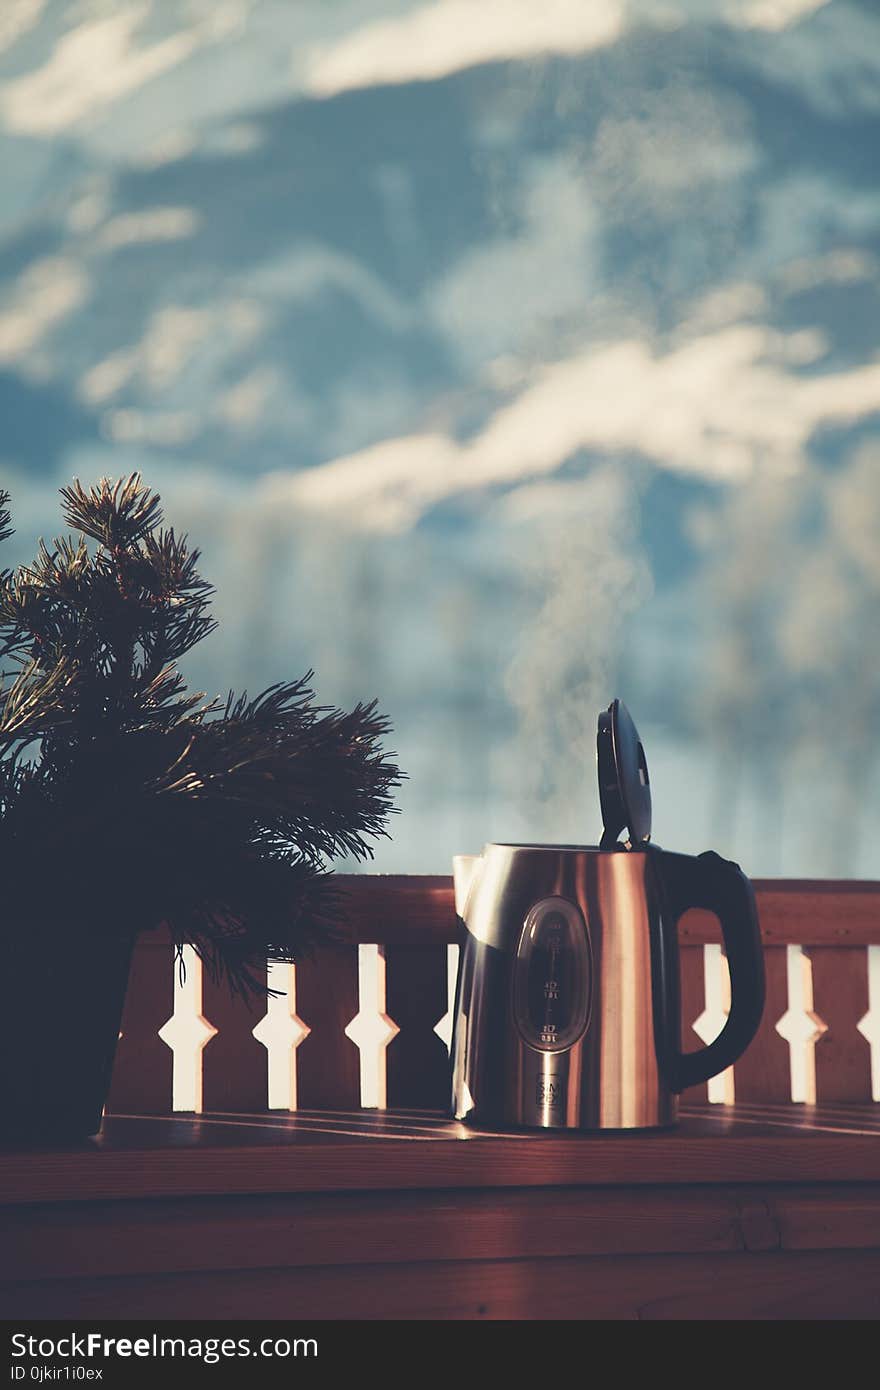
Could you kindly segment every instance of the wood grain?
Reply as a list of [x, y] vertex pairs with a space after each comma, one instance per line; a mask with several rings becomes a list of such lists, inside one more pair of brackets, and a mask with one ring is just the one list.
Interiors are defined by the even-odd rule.
[[813, 1009], [828, 1027], [817, 1041], [815, 1047], [816, 1101], [870, 1101], [872, 1095], [871, 1058], [868, 1040], [858, 1031], [857, 1024], [868, 1010], [868, 953], [866, 947], [818, 947], [807, 951], [812, 967]]
[[334, 882], [342, 890], [344, 919], [340, 925], [347, 940], [361, 944], [411, 944], [415, 940], [440, 944], [459, 941], [462, 929], [455, 913], [451, 875], [408, 875], [342, 874], [334, 876]]
[[789, 1045], [776, 1030], [776, 1025], [788, 1008], [787, 957], [786, 947], [765, 947], [764, 953], [766, 988], [766, 1002], [762, 1021], [755, 1039], [734, 1067], [735, 1094], [737, 1101], [784, 1102], [791, 1100], [791, 1067]]
[[880, 1250], [861, 1251], [779, 1252], [529, 1259], [461, 1262], [450, 1261], [263, 1270], [12, 1284], [0, 1288], [6, 1318], [272, 1319], [283, 1320], [339, 1319], [696, 1320], [873, 1319], [880, 1315]]
[[880, 944], [880, 883], [873, 881], [846, 881], [758, 879], [754, 881], [763, 940], [767, 945], [796, 944], [806, 945], [822, 944], [859, 945]]
[[[770, 945], [797, 944], [880, 944], [880, 881], [755, 879], [754, 883], [763, 940]], [[336, 879], [347, 895], [345, 932], [349, 940], [363, 942], [407, 943], [415, 937], [445, 943], [459, 941], [461, 929], [455, 916], [451, 876], [339, 875]], [[691, 912], [681, 927], [681, 940], [696, 944], [707, 944], [719, 940], [718, 921], [709, 913]]]
[[147, 1201], [0, 1209], [0, 1280], [19, 1282], [50, 1279], [107, 1278], [164, 1273], [447, 1260], [458, 1261], [633, 1254], [880, 1248], [880, 1191], [867, 1187], [829, 1188], [571, 1188], [445, 1193], [341, 1194], [314, 1196]]
[[793, 1250], [825, 1248], [832, 1245], [849, 1249], [880, 1248], [880, 1193], [877, 1188], [854, 1185], [842, 1191], [834, 1192], [819, 1188], [784, 1187], [773, 1190], [770, 1200], [773, 1222], [779, 1234], [779, 1243], [782, 1248]]
[[199, 1120], [108, 1120], [102, 1141], [72, 1149], [0, 1150], [0, 1201], [5, 1203], [312, 1192], [604, 1185], [880, 1181], [880, 1127], [874, 1107], [833, 1110], [817, 1124], [808, 1107], [710, 1107], [687, 1114], [678, 1128], [654, 1133], [482, 1135], [455, 1124], [413, 1120], [389, 1138], [380, 1115], [371, 1134], [367, 1123], [341, 1114], [301, 1120], [279, 1114], [256, 1124], [246, 1117], [204, 1117]]
[[[333, 876], [342, 893], [343, 917], [338, 928], [346, 941], [358, 944], [412, 944], [413, 940], [445, 944], [461, 942], [462, 928], [454, 911], [452, 875], [419, 875], [341, 874]], [[754, 879], [762, 937], [766, 944], [880, 945], [880, 882], [865, 880], [814, 880]], [[693, 909], [683, 918], [680, 930], [681, 940], [690, 944], [710, 944], [720, 939], [717, 919], [711, 914]], [[141, 946], [156, 947], [171, 940], [162, 930], [142, 937]]]
[[[203, 983], [203, 1015], [218, 1031], [203, 1050], [203, 1107], [208, 1110], [265, 1110], [268, 1103], [267, 1059], [266, 1049], [253, 1037], [253, 1030], [265, 1012], [265, 1000], [257, 998], [249, 1003], [231, 993], [225, 982], [211, 979], [205, 971]], [[266, 969], [256, 973], [261, 983], [265, 985]]]
[[306, 1108], [340, 1107], [349, 1108], [360, 1104], [360, 1062], [358, 1048], [343, 1032], [358, 1013], [358, 955], [356, 946], [343, 945], [317, 951], [313, 958], [303, 959], [297, 966], [297, 1013], [311, 1031], [297, 1049], [297, 1088], [298, 1106]]
[[23, 1281], [48, 1278], [117, 1277], [148, 1273], [450, 1259], [465, 1260], [607, 1253], [683, 1252], [737, 1250], [746, 1245], [740, 1225], [740, 1199], [732, 1190], [598, 1189], [550, 1189], [445, 1193], [348, 1194], [279, 1198], [243, 1198], [95, 1204], [0, 1211], [0, 1279]]

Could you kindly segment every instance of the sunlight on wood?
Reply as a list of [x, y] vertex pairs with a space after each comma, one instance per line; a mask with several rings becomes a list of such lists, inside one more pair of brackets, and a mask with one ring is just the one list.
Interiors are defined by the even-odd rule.
[[813, 1010], [812, 962], [799, 945], [788, 945], [787, 952], [788, 1009], [776, 1025], [776, 1030], [789, 1044], [791, 1064], [791, 1099], [796, 1102], [814, 1104], [816, 1096], [815, 1045], [828, 1026]]
[[872, 1099], [876, 1102], [880, 1102], [880, 946], [868, 946], [869, 994], [869, 1009], [857, 1024], [858, 1030], [868, 1042], [871, 1054], [872, 1090]]
[[[730, 1008], [730, 981], [727, 960], [720, 945], [711, 944], [704, 947], [705, 1008], [693, 1025], [693, 1029], [705, 1044], [709, 1044], [719, 1035], [727, 1019]], [[734, 1103], [734, 1067], [730, 1067], [708, 1081], [708, 1100], [712, 1103]]]
[[453, 1010], [456, 987], [459, 955], [460, 947], [455, 944], [449, 944], [447, 948], [447, 1009], [445, 1013], [435, 1026], [433, 1031], [440, 1037], [449, 1052], [451, 1048], [451, 1044], [453, 1024]]

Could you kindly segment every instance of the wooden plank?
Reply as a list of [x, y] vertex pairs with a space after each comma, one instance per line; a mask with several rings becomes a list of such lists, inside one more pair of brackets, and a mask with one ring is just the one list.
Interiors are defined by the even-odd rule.
[[[755, 879], [754, 883], [763, 939], [766, 945], [802, 944], [880, 945], [880, 881]], [[455, 914], [452, 877], [443, 875], [335, 875], [335, 880], [343, 894], [344, 918], [339, 929], [349, 943], [411, 944], [416, 940], [438, 944], [455, 943], [461, 940], [461, 927]], [[711, 914], [694, 910], [683, 919], [680, 931], [682, 941], [691, 944], [708, 944], [718, 940], [718, 922]]]
[[756, 1037], [733, 1069], [736, 1101], [767, 1102], [791, 1102], [791, 1067], [789, 1045], [776, 1030], [776, 1025], [788, 1008], [787, 953], [785, 946], [765, 948], [766, 1003], [763, 1018]]
[[460, 940], [461, 927], [455, 912], [451, 875], [404, 875], [342, 874], [334, 876], [334, 883], [342, 890], [344, 919], [340, 926], [347, 940], [361, 944], [393, 944], [410, 945], [416, 940], [438, 944], [453, 943]]
[[[880, 944], [880, 881], [755, 879], [754, 883], [763, 939], [769, 945], [798, 944]], [[451, 876], [339, 875], [336, 880], [347, 895], [345, 933], [349, 940], [363, 942], [407, 943], [415, 938], [447, 943], [460, 940], [460, 929], [455, 914]], [[691, 912], [682, 926], [681, 939], [697, 945], [718, 941], [718, 921], [709, 913]]]
[[860, 945], [880, 944], [880, 883], [871, 881], [756, 880], [758, 904], [765, 940], [807, 945], [829, 943]]
[[107, 1112], [167, 1113], [172, 1103], [172, 1052], [158, 1036], [158, 1031], [172, 1015], [174, 1006], [174, 959], [170, 939], [163, 933], [161, 938], [155, 933], [142, 938], [134, 952], [108, 1102]]
[[[232, 994], [225, 982], [210, 979], [206, 971], [203, 978], [203, 1016], [219, 1031], [203, 1049], [203, 1107], [208, 1110], [265, 1110], [268, 1102], [266, 1049], [253, 1036], [253, 1029], [266, 1012], [265, 998], [257, 998], [246, 1001]], [[257, 973], [261, 984], [265, 985], [266, 973], [265, 969]]]
[[357, 1047], [345, 1034], [345, 1029], [358, 1013], [358, 952], [356, 946], [343, 945], [317, 951], [314, 957], [303, 959], [297, 966], [297, 1013], [311, 1031], [297, 1050], [297, 1083], [298, 1105], [303, 1108], [352, 1107], [360, 1104], [360, 1059]]
[[[762, 939], [766, 947], [790, 944], [880, 944], [880, 883], [868, 881], [846, 881], [758, 879], [752, 881], [755, 891]], [[719, 924], [714, 914], [694, 908], [682, 918], [679, 928], [681, 942], [709, 944], [719, 940]]]
[[743, 1248], [739, 1199], [733, 1190], [599, 1189], [564, 1188], [436, 1194], [431, 1192], [270, 1198], [93, 1204], [0, 1212], [0, 1280], [126, 1276], [147, 1273], [451, 1259], [462, 1260], [560, 1255], [717, 1251]]
[[868, 953], [865, 947], [832, 947], [823, 946], [807, 950], [812, 968], [813, 1010], [828, 1027], [815, 1045], [816, 1098], [819, 1103], [827, 1101], [870, 1101], [872, 1096], [871, 1060], [868, 1040], [857, 1030], [857, 1023], [868, 1010]]
[[447, 1011], [447, 948], [443, 945], [425, 946], [409, 944], [388, 946], [385, 951], [386, 971], [386, 1006], [388, 1014], [400, 1030], [390, 1043], [387, 1052], [387, 1096], [389, 1106], [445, 1109], [449, 1104], [451, 1089], [450, 1065], [446, 1046], [433, 1029]]
[[637, 1320], [873, 1319], [880, 1315], [880, 1251], [775, 1252], [563, 1258], [338, 1266], [11, 1284], [0, 1289], [7, 1318], [270, 1319], [376, 1319]]
[[[694, 1030], [693, 1025], [705, 1008], [704, 949], [703, 945], [685, 945], [680, 950], [681, 1016], [681, 1046], [683, 1051], [692, 1052], [705, 1045]], [[689, 1088], [683, 1095], [689, 1104], [697, 1104], [707, 1100], [708, 1089], [705, 1082], [700, 1085]]]
[[806, 1188], [793, 1186], [749, 1190], [725, 1187], [685, 1190], [670, 1188], [572, 1188], [445, 1193], [346, 1194], [277, 1198], [185, 1199], [0, 1209], [0, 1281], [124, 1277], [143, 1274], [451, 1259], [459, 1261], [552, 1256], [719, 1252], [724, 1250], [880, 1248], [880, 1193], [873, 1187]]
[[864, 1107], [864, 1123], [853, 1110], [834, 1113], [817, 1129], [807, 1107], [778, 1107], [769, 1115], [756, 1105], [738, 1118], [735, 1107], [713, 1106], [697, 1114], [687, 1114], [677, 1129], [654, 1133], [481, 1135], [450, 1122], [437, 1129], [416, 1119], [392, 1139], [378, 1116], [375, 1136], [341, 1114], [303, 1121], [277, 1114], [258, 1124], [244, 1117], [154, 1120], [108, 1120], [102, 1140], [68, 1150], [0, 1150], [0, 1200], [6, 1203], [130, 1199], [140, 1197], [445, 1188], [679, 1184], [880, 1181], [880, 1127], [874, 1107]]
[[779, 1243], [782, 1248], [796, 1250], [836, 1247], [857, 1249], [880, 1248], [880, 1196], [876, 1187], [854, 1185], [844, 1190], [836, 1190], [833, 1194], [821, 1189], [796, 1187], [775, 1189], [769, 1200], [773, 1221], [779, 1233]]
[[460, 1261], [561, 1256], [715, 1252], [749, 1250], [880, 1249], [880, 1191], [859, 1185], [850, 1187], [698, 1188], [571, 1188], [444, 1193], [343, 1194], [273, 1198], [181, 1199], [0, 1209], [0, 1281], [123, 1277], [147, 1274], [455, 1259]]
[[[754, 883], [763, 942], [767, 945], [802, 944], [880, 944], [880, 883], [871, 881], [847, 881], [756, 879]], [[709, 913], [693, 912], [683, 926], [682, 939], [711, 941], [717, 939], [717, 922]]]

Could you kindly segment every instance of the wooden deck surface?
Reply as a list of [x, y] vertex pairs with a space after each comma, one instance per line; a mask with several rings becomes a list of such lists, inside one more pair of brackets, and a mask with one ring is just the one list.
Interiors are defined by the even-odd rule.
[[244, 1114], [215, 1112], [196, 1116], [114, 1116], [106, 1118], [101, 1136], [71, 1149], [0, 1148], [0, 1203], [69, 1202], [146, 1197], [470, 1187], [523, 1187], [580, 1184], [699, 1184], [739, 1182], [880, 1182], [880, 1106], [739, 1105], [683, 1108], [679, 1126], [663, 1131], [626, 1131], [600, 1134], [502, 1133], [475, 1130], [427, 1111], [354, 1111]]
[[674, 1131], [596, 1135], [502, 1134], [472, 1131], [428, 1111], [354, 1111], [107, 1118], [101, 1138], [67, 1150], [0, 1150], [0, 1303], [6, 1317], [149, 1318], [869, 1318], [880, 1316], [880, 1106], [754, 1105], [687, 1107]]

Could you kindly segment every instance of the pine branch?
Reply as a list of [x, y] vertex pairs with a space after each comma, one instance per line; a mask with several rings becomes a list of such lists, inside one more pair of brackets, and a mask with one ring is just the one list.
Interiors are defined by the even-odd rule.
[[316, 860], [346, 853], [362, 860], [372, 853], [366, 837], [384, 834], [384, 823], [392, 808], [391, 791], [400, 783], [400, 770], [386, 759], [379, 741], [388, 731], [388, 722], [376, 714], [375, 705], [359, 706], [349, 712], [315, 706], [309, 684], [311, 673], [299, 681], [272, 687], [254, 700], [231, 695], [221, 718], [205, 722], [194, 734], [184, 767], [179, 767], [166, 790], [195, 797], [206, 803], [222, 802], [270, 839], [295, 842], [303, 854]]
[[47, 674], [39, 662], [31, 662], [20, 670], [11, 684], [3, 691], [0, 706], [0, 756], [18, 744], [32, 742], [43, 737], [64, 722], [67, 716], [65, 700], [75, 677], [70, 665], [61, 660]]
[[[308, 676], [272, 687], [255, 697], [229, 695], [224, 704], [188, 691], [176, 663], [216, 627], [210, 609], [214, 589], [199, 573], [199, 552], [163, 524], [160, 501], [135, 474], [125, 480], [61, 489], [65, 518], [80, 534], [40, 545], [33, 563], [0, 576], [0, 651], [15, 667], [0, 688], [0, 867], [9, 922], [54, 929], [61, 920], [82, 931], [135, 931], [167, 922], [177, 946], [192, 944], [210, 969], [243, 994], [257, 990], [266, 957], [290, 961], [330, 934], [341, 907], [325, 862], [343, 853], [363, 859], [384, 828], [402, 775], [381, 746], [390, 726], [371, 703], [346, 711], [318, 706]], [[0, 492], [0, 537], [8, 532], [7, 497]]]
[[68, 525], [110, 549], [123, 549], [141, 540], [162, 523], [162, 512], [159, 497], [144, 486], [139, 473], [132, 473], [127, 480], [113, 482], [105, 478], [87, 491], [77, 479], [71, 486], [60, 489], [63, 516]]
[[14, 533], [14, 529], [11, 525], [11, 513], [9, 509], [10, 495], [5, 489], [0, 489], [0, 541], [7, 539]]

